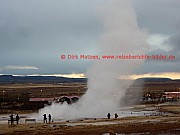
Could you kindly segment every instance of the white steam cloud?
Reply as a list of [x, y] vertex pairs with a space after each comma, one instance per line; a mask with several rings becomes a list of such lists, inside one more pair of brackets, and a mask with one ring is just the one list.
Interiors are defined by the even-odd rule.
[[[121, 75], [129, 75], [144, 61], [140, 60], [99, 60], [94, 63], [92, 67], [88, 70], [87, 74], [88, 80], [88, 89], [86, 93], [76, 104], [70, 105], [64, 104], [62, 105], [58, 104], [54, 104], [39, 111], [41, 118], [43, 113], [51, 113], [53, 117], [60, 118], [67, 118], [90, 117], [105, 117], [108, 112], [114, 112], [121, 106], [120, 100], [124, 96], [126, 88], [131, 84], [122, 82], [116, 79]], [[101, 20], [103, 21], [104, 28], [104, 32], [102, 36], [102, 43], [99, 47], [103, 55], [110, 55], [133, 54], [144, 54], [146, 51], [148, 46], [146, 42], [146, 33], [138, 28], [137, 19], [136, 15], [130, 3], [126, 0], [109, 0], [106, 4], [100, 7]]]

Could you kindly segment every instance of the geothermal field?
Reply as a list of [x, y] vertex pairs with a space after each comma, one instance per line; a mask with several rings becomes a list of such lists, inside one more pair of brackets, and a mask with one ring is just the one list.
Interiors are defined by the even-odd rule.
[[[60, 85], [56, 84], [52, 85], [48, 84], [11, 84], [1, 85], [1, 89], [8, 92], [9, 88], [11, 92], [13, 92], [16, 97], [22, 92], [22, 89], [28, 89], [30, 98], [28, 99], [37, 99], [33, 97], [39, 97], [38, 99], [51, 99], [52, 95], [51, 90], [54, 90], [53, 97], [62, 97], [60, 101], [54, 99], [50, 104], [46, 101], [26, 101], [21, 94], [21, 101], [16, 100], [12, 101], [5, 100], [1, 104], [0, 127], [0, 134], [17, 134], [17, 135], [26, 133], [31, 134], [78, 134], [139, 134], [179, 134], [180, 119], [180, 103], [179, 99], [172, 101], [160, 101], [158, 97], [163, 91], [156, 92], [156, 99], [140, 100], [132, 103], [128, 95], [135, 94], [131, 93], [126, 93], [123, 104], [119, 101], [119, 105], [114, 109], [110, 108], [99, 108], [87, 105], [85, 110], [82, 110], [80, 103], [81, 100], [87, 91], [86, 84], [82, 83], [66, 83]], [[140, 95], [140, 94], [135, 98], [146, 97], [142, 95], [148, 95], [146, 89], [152, 89], [151, 92], [152, 95], [157, 87], [161, 87], [163, 89], [162, 83], [166, 89], [171, 88], [175, 83], [178, 87], [180, 83], [164, 82], [144, 82], [143, 87], [141, 82], [137, 88], [142, 89], [144, 94]], [[15, 120], [12, 126], [9, 121], [9, 115], [14, 113], [14, 118], [18, 113], [20, 117], [18, 126]], [[73, 103], [68, 104], [68, 99], [61, 101], [66, 97], [75, 97], [73, 96], [79, 97], [79, 100]], [[43, 120], [43, 114], [51, 114], [52, 118], [50, 122], [44, 123]], [[136, 91], [138, 84], [133, 84], [131, 88]], [[6, 95], [7, 99], [14, 99], [13, 95]], [[110, 119], [106, 118], [108, 113], [112, 114], [111, 115]], [[118, 113], [118, 118], [115, 118], [115, 113]], [[91, 99], [96, 101], [96, 98]], [[39, 105], [44, 104], [44, 107]]]
[[[82, 5], [71, 2], [67, 4], [69, 8], [62, 10], [66, 6], [62, 1], [60, 9], [54, 2], [54, 7], [45, 2], [41, 1], [40, 6], [35, 7], [36, 11], [22, 6], [24, 10], [28, 10], [25, 16], [23, 12], [16, 11], [11, 13], [20, 20], [12, 25], [19, 24], [11, 27], [8, 24], [17, 19], [12, 18], [6, 23], [8, 28], [14, 30], [10, 38], [4, 37], [2, 41], [8, 43], [1, 43], [7, 45], [12, 44], [17, 41], [17, 48], [14, 48], [15, 52], [10, 53], [17, 54], [17, 58], [12, 56], [10, 59], [4, 60], [8, 66], [0, 66], [0, 135], [22, 135], [26, 134], [39, 135], [49, 134], [78, 135], [124, 135], [122, 134], [139, 135], [146, 134], [173, 135], [180, 134], [180, 87], [179, 68], [172, 62], [178, 62], [179, 37], [177, 41], [169, 35], [153, 33], [157, 28], [152, 30], [148, 30], [146, 25], [150, 21], [155, 27], [156, 20], [152, 21], [146, 18], [146, 14], [150, 16], [150, 12], [143, 12], [138, 0], [107, 0], [99, 3], [92, 1], [96, 5], [86, 4], [83, 8], [87, 13], [83, 16], [84, 12], [78, 9]], [[94, 57], [83, 57], [84, 60], [79, 60], [78, 55], [83, 56], [89, 52]], [[117, 59], [121, 56], [137, 56], [130, 59]], [[10, 12], [13, 5], [9, 6], [5, 4], [7, 7], [2, 9]], [[172, 57], [167, 57], [161, 54], [156, 56], [156, 52], [169, 55]], [[31, 65], [36, 64], [39, 66], [23, 66], [25, 63]], [[151, 59], [145, 59], [152, 55], [157, 60]], [[25, 19], [21, 20], [18, 16], [24, 15]], [[177, 59], [172, 61], [173, 55], [177, 55]], [[31, 15], [31, 11], [33, 14], [30, 19], [25, 17]], [[24, 48], [20, 43], [29, 45]], [[13, 66], [13, 63], [20, 64], [21, 66]], [[170, 44], [175, 44], [178, 46], [169, 47]], [[52, 60], [56, 56], [58, 57], [58, 61]], [[5, 28], [1, 30], [6, 34], [7, 32]], [[4, 23], [0, 23], [0, 31]], [[178, 22], [172, 24], [177, 27]], [[148, 3], [144, 8], [149, 8]], [[94, 34], [92, 30], [98, 30]], [[161, 58], [167, 58], [164, 62]], [[109, 56], [116, 56], [109, 59]], [[67, 74], [73, 75], [70, 78]], [[89, 10], [89, 6], [94, 7]], [[41, 16], [45, 17], [41, 21]], [[61, 55], [56, 51], [61, 51]], [[74, 16], [75, 12], [79, 15]], [[79, 23], [78, 18], [82, 19]], [[175, 31], [170, 33], [174, 35]], [[14, 38], [12, 35], [18, 35]], [[164, 31], [163, 27], [160, 32]], [[38, 22], [30, 22], [34, 20]], [[51, 28], [47, 27], [51, 24]], [[18, 51], [22, 48], [22, 52]], [[27, 55], [28, 59], [24, 59]], [[57, 67], [56, 63], [60, 63]], [[165, 4], [167, 6], [172, 4]], [[91, 22], [92, 19], [96, 20]], [[163, 74], [167, 75], [162, 77]], [[81, 74], [77, 73], [85, 72]]]

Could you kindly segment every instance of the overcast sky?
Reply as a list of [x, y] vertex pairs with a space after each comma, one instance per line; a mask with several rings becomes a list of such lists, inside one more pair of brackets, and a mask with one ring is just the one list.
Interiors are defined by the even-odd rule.
[[[93, 62], [92, 60], [63, 60], [59, 58], [61, 54], [98, 54], [99, 50], [98, 45], [103, 32], [103, 23], [99, 16], [99, 9], [107, 0], [77, 0], [79, 1], [71, 0], [0, 0], [0, 74], [57, 74], [80, 73], [85, 73], [88, 68], [90, 67]], [[145, 61], [141, 68], [134, 72], [138, 74], [166, 72], [180, 72], [180, 0], [131, 0], [134, 9], [136, 13], [139, 27], [147, 31], [149, 36], [147, 42], [152, 46], [147, 54], [160, 54], [175, 55], [176, 59], [172, 61]]]

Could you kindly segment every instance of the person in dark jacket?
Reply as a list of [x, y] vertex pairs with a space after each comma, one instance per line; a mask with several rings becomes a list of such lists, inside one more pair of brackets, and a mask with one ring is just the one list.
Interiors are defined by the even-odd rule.
[[107, 116], [108, 118], [109, 120], [111, 116], [109, 112]]
[[13, 114], [12, 114], [8, 117], [10, 117], [11, 125], [13, 124]]
[[118, 114], [116, 112], [115, 114], [115, 118], [118, 118]]
[[46, 123], [47, 123], [47, 118], [45, 113], [43, 116], [44, 117], [43, 122]]
[[48, 116], [49, 124], [51, 121], [51, 114], [49, 114]]
[[18, 114], [16, 116], [17, 125], [19, 122], [19, 120], [20, 118]]

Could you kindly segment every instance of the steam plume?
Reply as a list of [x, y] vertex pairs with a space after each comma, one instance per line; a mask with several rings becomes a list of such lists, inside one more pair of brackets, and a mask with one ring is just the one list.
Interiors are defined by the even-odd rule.
[[[142, 60], [99, 60], [94, 63], [89, 69], [87, 73], [88, 81], [88, 89], [86, 93], [76, 104], [70, 105], [62, 104], [64, 105], [54, 104], [49, 107], [43, 108], [45, 109], [40, 110], [40, 114], [45, 113], [51, 113], [55, 117], [71, 118], [82, 117], [106, 117], [107, 112], [111, 112], [116, 111], [120, 105], [120, 100], [124, 96], [126, 88], [129, 86], [129, 83], [120, 82], [116, 79], [121, 75], [128, 75], [132, 73], [142, 62]], [[106, 55], [136, 54], [144, 54], [147, 49], [146, 36], [145, 32], [139, 29], [137, 22], [137, 18], [135, 13], [130, 3], [126, 0], [109, 0], [106, 4], [100, 7], [101, 20], [103, 21], [104, 31], [101, 38], [102, 43], [99, 47], [101, 51], [101, 54]]]

